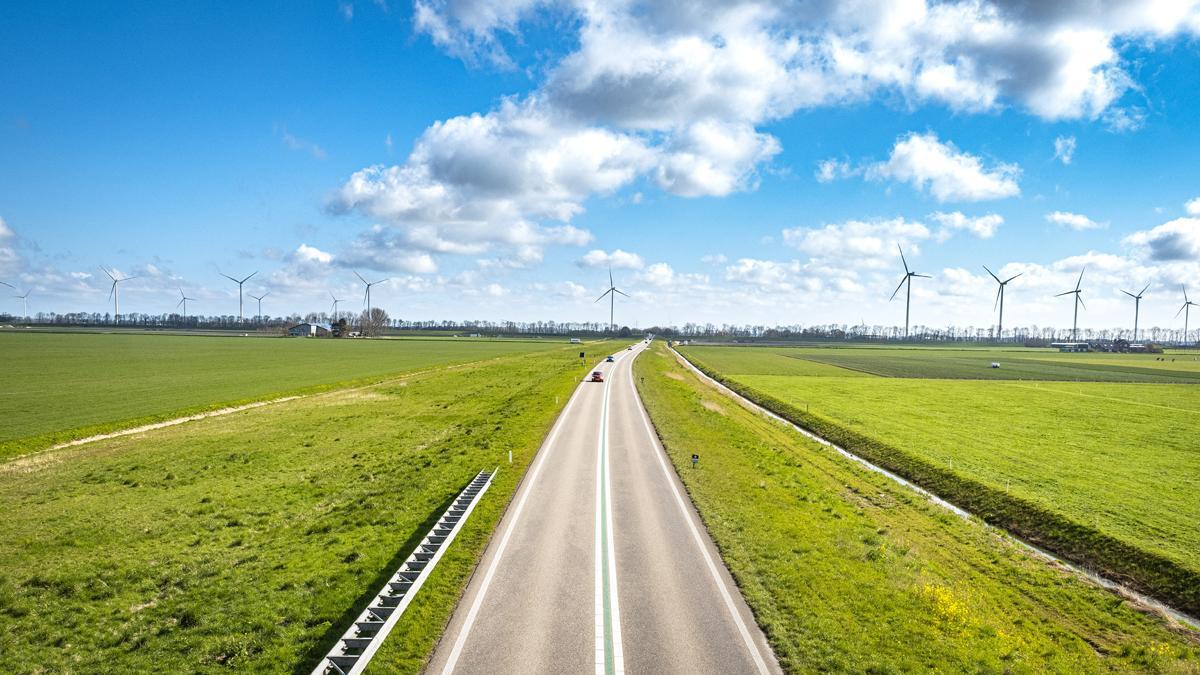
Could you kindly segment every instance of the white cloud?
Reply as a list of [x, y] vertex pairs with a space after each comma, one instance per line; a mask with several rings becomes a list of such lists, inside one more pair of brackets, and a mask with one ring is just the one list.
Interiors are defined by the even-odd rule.
[[754, 287], [763, 291], [775, 293], [795, 291], [800, 283], [801, 264], [797, 261], [781, 262], [748, 258], [741, 258], [725, 269], [725, 280]]
[[871, 179], [890, 179], [909, 183], [918, 190], [930, 192], [939, 202], [956, 201], [983, 201], [1015, 196], [1021, 193], [1016, 181], [1020, 171], [1016, 165], [1001, 163], [986, 169], [979, 157], [960, 151], [952, 143], [942, 143], [934, 133], [911, 133], [897, 140], [887, 161], [874, 164], [868, 167], [865, 175]]
[[19, 259], [15, 248], [16, 238], [16, 234], [8, 225], [4, 219], [0, 216], [0, 273], [10, 274], [17, 271]]
[[708, 265], [721, 265], [727, 262], [728, 258], [723, 254], [709, 254], [711, 255], [706, 255], [701, 258], [701, 262]]
[[589, 251], [577, 263], [583, 267], [598, 268], [610, 267], [617, 269], [642, 269], [645, 264], [644, 259], [638, 254], [616, 249], [610, 253], [599, 249]]
[[918, 252], [917, 243], [931, 237], [930, 229], [922, 223], [898, 218], [883, 220], [851, 220], [835, 224], [827, 224], [819, 228], [800, 227], [783, 230], [783, 242], [807, 254], [816, 260], [824, 262], [836, 261], [841, 264], [851, 264], [857, 267], [874, 268], [885, 267], [898, 257], [897, 244], [904, 246], [912, 253]]
[[1056, 211], [1045, 215], [1046, 221], [1077, 231], [1082, 231], [1102, 228], [1106, 225], [1095, 221], [1084, 215], [1070, 212], [1060, 211]]
[[952, 235], [954, 231], [966, 231], [981, 239], [990, 239], [1004, 221], [1003, 217], [998, 214], [987, 214], [982, 216], [972, 217], [965, 216], [962, 212], [955, 211], [950, 213], [936, 212], [929, 216], [942, 226], [937, 235], [938, 241], [944, 241]]
[[653, 286], [658, 290], [677, 291], [686, 291], [697, 290], [708, 286], [709, 278], [702, 274], [688, 274], [676, 272], [670, 265], [664, 262], [658, 262], [650, 265], [635, 277], [635, 283]]
[[302, 243], [295, 251], [294, 256], [296, 259], [304, 262], [313, 262], [323, 264], [327, 264], [331, 263], [333, 259], [333, 255], [317, 248]]
[[284, 145], [291, 150], [305, 152], [317, 159], [325, 159], [327, 155], [326, 151], [321, 147], [315, 143], [295, 136], [285, 129], [281, 133], [281, 140]]
[[1200, 263], [1200, 218], [1185, 218], [1174, 219], [1147, 231], [1136, 232], [1123, 239], [1126, 244], [1141, 248], [1147, 251], [1151, 260], [1162, 262], [1183, 261]]
[[1077, 143], [1075, 136], [1057, 136], [1054, 142], [1054, 157], [1059, 160], [1065, 165], [1071, 164]]
[[828, 183], [840, 179], [846, 178], [861, 172], [861, 171], [851, 167], [850, 163], [844, 160], [840, 160], [835, 158], [830, 158], [818, 162], [818, 167], [814, 175], [818, 182], [823, 183]]
[[1200, 216], [1200, 197], [1192, 199], [1185, 203], [1185, 210], [1189, 215]]

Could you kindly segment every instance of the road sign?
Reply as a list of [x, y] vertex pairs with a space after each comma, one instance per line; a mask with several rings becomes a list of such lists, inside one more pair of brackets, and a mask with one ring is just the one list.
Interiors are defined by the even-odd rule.
[[698, 454], [692, 454], [691, 459], [693, 468], [695, 468], [700, 458]]

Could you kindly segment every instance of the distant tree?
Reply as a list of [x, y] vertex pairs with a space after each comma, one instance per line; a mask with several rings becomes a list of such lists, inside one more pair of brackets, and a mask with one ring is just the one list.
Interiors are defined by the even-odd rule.
[[387, 325], [389, 317], [386, 311], [377, 307], [373, 307], [368, 314], [365, 310], [361, 317], [362, 334], [366, 336], [374, 336], [379, 334], [383, 327]]

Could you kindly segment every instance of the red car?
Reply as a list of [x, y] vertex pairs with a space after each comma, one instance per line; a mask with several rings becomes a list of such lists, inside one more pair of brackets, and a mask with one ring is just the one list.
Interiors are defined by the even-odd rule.
[[590, 378], [589, 382], [603, 382], [604, 380], [603, 373], [600, 371], [593, 371]]

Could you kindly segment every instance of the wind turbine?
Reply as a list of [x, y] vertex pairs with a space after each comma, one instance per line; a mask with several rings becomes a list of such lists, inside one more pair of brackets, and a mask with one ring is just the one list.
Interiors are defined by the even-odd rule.
[[998, 284], [998, 291], [996, 299], [994, 303], [994, 311], [998, 303], [999, 311], [998, 337], [1003, 340], [1003, 318], [1004, 296], [1006, 285], [1022, 274], [1020, 273], [1002, 281], [987, 267], [983, 266], [986, 271], [993, 277]]
[[337, 298], [330, 292], [329, 294], [332, 300], [332, 307], [331, 311], [334, 319], [336, 322], [337, 316], [337, 305], [343, 300]]
[[119, 278], [111, 271], [103, 267], [100, 267], [112, 281], [109, 297], [113, 299], [114, 303], [114, 322], [119, 322], [119, 283], [137, 278], [136, 276], [124, 277]]
[[1073, 294], [1075, 297], [1073, 326], [1072, 333], [1072, 341], [1077, 340], [1077, 326], [1078, 310], [1081, 305], [1087, 310], [1081, 298], [1081, 290], [1080, 286], [1083, 274], [1086, 270], [1086, 266], [1081, 272], [1074, 289], [1056, 295], [1053, 297], [1059, 297]]
[[239, 322], [243, 322], [243, 298], [242, 294], [243, 290], [243, 284], [252, 277], [256, 275], [257, 271], [240, 280], [220, 272], [221, 275], [237, 284], [239, 289]]
[[894, 299], [901, 287], [907, 284], [906, 295], [906, 312], [905, 337], [909, 337], [909, 314], [911, 298], [911, 279], [915, 277], [928, 278], [933, 278], [929, 275], [919, 274], [911, 271], [908, 267], [905, 259], [903, 255], [902, 249], [898, 244], [898, 248], [906, 273], [897, 287], [889, 301]]
[[369, 319], [371, 307], [370, 296], [371, 288], [375, 285], [388, 281], [390, 278], [381, 279], [373, 282], [368, 282], [355, 270], [355, 275], [364, 283], [365, 287], [364, 301], [366, 306], [367, 316]]
[[615, 295], [619, 294], [628, 298], [630, 296], [616, 288], [612, 278], [611, 267], [609, 267], [608, 274], [609, 272], [610, 287], [594, 302], [598, 302], [606, 296], [610, 296], [610, 332], [615, 330], [614, 314], [615, 308]]
[[260, 296], [256, 296], [252, 294], [250, 296], [258, 302], [257, 306], [258, 310], [257, 317], [260, 323], [262, 318], [261, 305], [261, 300], [269, 295], [269, 291], [264, 293]]
[[23, 305], [24, 309], [23, 318], [27, 319], [29, 318], [28, 309], [28, 304], [27, 299], [32, 290], [33, 289], [28, 289], [24, 295], [16, 295], [12, 296], [23, 300]]
[[183, 312], [183, 316], [185, 320], [188, 317], [186, 301], [190, 300], [195, 300], [194, 298], [190, 298], [186, 296], [181, 288], [179, 288], [180, 293], [181, 297], [181, 301], [177, 304], [177, 308], [182, 304]]
[[1143, 290], [1136, 295], [1128, 291], [1122, 290], [1122, 292], [1135, 300], [1135, 319], [1133, 339], [1136, 343], [1138, 340], [1138, 324], [1140, 309], [1140, 301], [1151, 284], [1147, 284]]
[[1200, 306], [1200, 304], [1189, 300], [1186, 291], [1186, 286], [1181, 284], [1181, 288], [1184, 296], [1184, 303], [1176, 315], [1176, 319], [1180, 313], [1184, 313], [1185, 317], [1184, 340], [1185, 345], [1188, 341], [1188, 330], [1190, 310], [1190, 306]]

